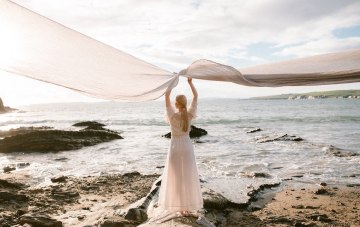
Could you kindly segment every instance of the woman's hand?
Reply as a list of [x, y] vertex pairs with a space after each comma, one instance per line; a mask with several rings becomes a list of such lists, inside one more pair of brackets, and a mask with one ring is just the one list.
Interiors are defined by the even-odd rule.
[[188, 83], [191, 84], [192, 82], [192, 77], [190, 77], [186, 78], [188, 79]]

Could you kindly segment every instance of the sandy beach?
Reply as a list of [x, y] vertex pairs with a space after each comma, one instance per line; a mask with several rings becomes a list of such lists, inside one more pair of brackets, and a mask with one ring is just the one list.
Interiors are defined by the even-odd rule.
[[[2, 227], [13, 226], [136, 226], [142, 224], [146, 226], [203, 226], [198, 224], [196, 217], [179, 217], [161, 224], [148, 224], [146, 212], [150, 209], [150, 205], [157, 198], [149, 192], [160, 175], [142, 175], [137, 172], [133, 172], [125, 174], [81, 177], [54, 177], [51, 185], [40, 187], [29, 187], [26, 182], [31, 181], [25, 172], [20, 171], [0, 175], [0, 223]], [[302, 183], [298, 181], [285, 181], [277, 186], [271, 187], [261, 187], [247, 192], [250, 196], [246, 203], [238, 204], [233, 203], [219, 193], [206, 188], [202, 184], [206, 219], [217, 226], [360, 226], [360, 185], [334, 185]], [[144, 202], [146, 196], [148, 201]]]

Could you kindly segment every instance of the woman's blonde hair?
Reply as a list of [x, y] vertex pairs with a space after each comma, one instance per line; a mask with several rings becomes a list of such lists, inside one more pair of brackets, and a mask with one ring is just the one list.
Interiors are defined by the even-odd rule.
[[188, 119], [187, 104], [187, 100], [185, 95], [180, 95], [176, 96], [176, 101], [179, 107], [179, 111], [181, 107], [185, 111], [181, 111], [181, 118], [180, 125], [183, 131], [186, 132], [188, 130], [189, 124]]

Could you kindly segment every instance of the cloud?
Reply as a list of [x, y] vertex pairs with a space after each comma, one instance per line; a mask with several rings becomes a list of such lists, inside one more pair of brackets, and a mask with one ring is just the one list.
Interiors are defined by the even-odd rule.
[[[182, 1], [178, 2], [170, 1], [127, 1], [109, 0], [105, 1], [71, 0], [54, 1], [42, 0], [17, 0], [17, 2], [57, 21], [116, 47], [142, 56], [146, 55], [152, 62], [167, 61], [171, 64], [178, 65], [188, 64], [196, 58], [215, 58], [227, 62], [234, 49], [241, 50], [239, 61], [247, 51], [250, 45], [263, 42], [271, 43], [275, 46], [284, 48], [284, 50], [276, 53], [298, 56], [297, 52], [292, 52], [291, 46], [296, 46], [300, 43], [304, 44], [313, 42], [317, 40], [329, 39], [333, 31], [339, 28], [348, 27], [360, 24], [360, 1], [334, 1], [323, 0], [309, 1], [281, 0], [255, 1], [251, 0], [239, 1]], [[325, 52], [334, 50], [334, 48], [327, 49], [325, 45], [321, 50]], [[259, 60], [257, 56], [244, 56], [250, 59]], [[310, 50], [309, 55], [314, 52]]]

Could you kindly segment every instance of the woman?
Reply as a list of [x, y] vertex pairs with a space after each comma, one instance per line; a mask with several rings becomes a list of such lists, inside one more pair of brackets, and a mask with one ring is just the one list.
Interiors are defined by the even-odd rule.
[[189, 136], [190, 129], [192, 119], [195, 118], [196, 114], [198, 94], [192, 82], [192, 78], [188, 78], [188, 82], [191, 88], [193, 94], [193, 98], [189, 109], [187, 109], [187, 98], [183, 95], [179, 95], [176, 97], [175, 104], [177, 111], [173, 108], [170, 99], [171, 90], [168, 90], [165, 95], [166, 109], [167, 118], [171, 128], [171, 142], [162, 178], [161, 188], [160, 189], [158, 203], [158, 208], [165, 213], [155, 220], [159, 223], [168, 220], [174, 217], [194, 215], [203, 208], [203, 201], [196, 162], [192, 143]]

